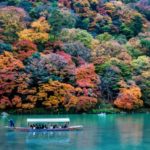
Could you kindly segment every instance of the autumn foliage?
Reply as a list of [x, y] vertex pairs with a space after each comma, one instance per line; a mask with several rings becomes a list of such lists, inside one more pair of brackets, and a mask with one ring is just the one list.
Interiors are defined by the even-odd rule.
[[135, 109], [143, 106], [143, 101], [139, 98], [141, 98], [141, 91], [139, 87], [135, 85], [132, 85], [128, 87], [121, 88], [119, 94], [117, 98], [114, 102], [114, 106], [115, 105], [119, 108], [129, 110]]
[[18, 33], [20, 40], [29, 40], [35, 42], [40, 42], [42, 43], [48, 41], [49, 36], [48, 33], [49, 29], [50, 31], [50, 27], [49, 25], [45, 19], [46, 18], [42, 17], [40, 18], [36, 21], [35, 21], [31, 24], [31, 28], [29, 29], [25, 29], [21, 31]]
[[21, 60], [23, 60], [31, 56], [33, 55], [31, 54], [34, 54], [37, 50], [37, 46], [32, 42], [28, 40], [23, 40], [16, 42], [14, 45], [14, 52], [17, 58]]
[[84, 94], [83, 93], [82, 89], [79, 89], [72, 86], [68, 84], [63, 83], [56, 81], [50, 81], [49, 83], [41, 85], [41, 87], [39, 87], [39, 92], [37, 93], [38, 97], [37, 95], [39, 101], [42, 101], [42, 105], [48, 109], [54, 109], [54, 111], [58, 111], [59, 108], [62, 107], [66, 109], [68, 111], [72, 109], [78, 112], [79, 111], [87, 111], [91, 108], [95, 106], [97, 102], [97, 99], [95, 98], [90, 97], [86, 96], [79, 96], [80, 94]]
[[76, 69], [76, 81], [78, 85], [78, 86], [83, 87], [92, 87], [90, 88], [96, 87], [99, 83], [99, 79], [96, 73], [95, 74], [95, 70], [94, 65], [90, 64], [85, 64], [87, 65], [84, 65]]
[[5, 108], [8, 106], [11, 106], [11, 102], [9, 101], [9, 97], [6, 97], [11, 93], [12, 93], [14, 89], [18, 86], [17, 79], [19, 77], [19, 73], [18, 71], [24, 68], [24, 67], [23, 63], [19, 60], [15, 59], [12, 53], [6, 52], [5, 51], [3, 55], [0, 55], [0, 100], [1, 98], [0, 102], [1, 106], [0, 107], [4, 109]]
[[8, 93], [12, 91], [16, 85], [16, 83], [15, 82], [18, 75], [18, 72], [19, 70], [24, 68], [24, 66], [21, 61], [14, 58], [12, 54], [13, 53], [6, 52], [2, 55], [0, 55], [0, 94]]
[[150, 24], [149, 19], [150, 17], [148, 0], [70, 0], [4, 0], [0, 5], [0, 109], [22, 112], [27, 111], [31, 112], [37, 109], [45, 109], [49, 112], [62, 113], [67, 112], [76, 113], [91, 112], [95, 109], [101, 110], [101, 104], [105, 104], [109, 103], [111, 106], [126, 110], [132, 110], [137, 109], [143, 106], [150, 106], [150, 28]]
[[17, 39], [17, 32], [19, 32], [25, 28], [26, 27], [26, 23], [25, 19], [27, 16], [25, 11], [21, 8], [12, 6], [7, 6], [9, 7], [0, 8], [0, 19], [3, 29], [3, 35], [5, 36], [4, 40], [6, 41], [13, 42]]

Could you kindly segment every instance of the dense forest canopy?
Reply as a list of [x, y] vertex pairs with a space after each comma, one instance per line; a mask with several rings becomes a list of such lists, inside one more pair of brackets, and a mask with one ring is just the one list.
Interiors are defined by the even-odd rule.
[[100, 108], [102, 103], [110, 104], [114, 107], [124, 110], [134, 110], [143, 106], [150, 107], [150, 16], [150, 0], [0, 0], [0, 109], [5, 110], [11, 109], [20, 111], [36, 109], [41, 107], [52, 112], [87, 112], [96, 108]]

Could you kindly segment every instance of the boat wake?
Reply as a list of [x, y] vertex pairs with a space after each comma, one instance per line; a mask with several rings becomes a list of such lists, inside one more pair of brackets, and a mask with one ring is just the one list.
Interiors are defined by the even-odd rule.
[[106, 117], [106, 113], [101, 113], [97, 115], [100, 117]]

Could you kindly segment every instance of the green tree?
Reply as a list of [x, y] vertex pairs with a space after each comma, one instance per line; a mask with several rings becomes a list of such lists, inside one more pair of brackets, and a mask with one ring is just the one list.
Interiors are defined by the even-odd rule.
[[134, 75], [133, 78], [134, 78], [137, 84], [141, 89], [142, 93], [142, 99], [143, 99], [145, 104], [150, 106], [150, 58], [146, 56], [142, 56], [138, 57], [139, 58], [133, 60], [131, 66], [132, 64], [133, 69], [134, 73], [133, 71]]
[[52, 28], [51, 32], [53, 32], [51, 33], [55, 35], [53, 36], [58, 36], [62, 29], [65, 28], [73, 28], [75, 26], [76, 20], [75, 18], [71, 13], [67, 12], [63, 12], [57, 9], [56, 9], [52, 11], [48, 19], [48, 21]]
[[112, 35], [108, 34], [110, 33], [105, 32], [105, 33], [97, 35], [96, 38], [97, 39], [100, 41], [108, 41], [112, 39], [113, 38]]
[[91, 43], [93, 39], [92, 35], [85, 30], [78, 29], [74, 29], [75, 28], [71, 29], [66, 29], [62, 30], [62, 31], [60, 35], [60, 39], [64, 42], [70, 42], [79, 41], [89, 48], [90, 48], [91, 44]]
[[148, 39], [141, 39], [140, 43], [142, 46], [142, 47], [146, 49], [146, 53], [149, 57], [150, 55], [150, 39], [146, 38]]
[[121, 28], [121, 33], [125, 35], [126, 35], [126, 36], [128, 39], [134, 36], [137, 36], [139, 32], [140, 33], [142, 30], [143, 25], [142, 21], [142, 17], [138, 15], [136, 17], [135, 15], [129, 24], [122, 23], [121, 27], [120, 30]]
[[132, 57], [134, 59], [138, 58], [139, 56], [143, 55], [142, 51], [140, 51], [140, 50], [135, 48], [130, 45], [127, 45], [126, 47], [128, 52]]
[[133, 68], [135, 74], [138, 74], [143, 72], [144, 71], [148, 71], [146, 70], [150, 69], [150, 58], [146, 56], [142, 56], [138, 57], [138, 58], [133, 60], [131, 64]]
[[124, 81], [130, 80], [132, 76], [131, 75], [131, 70], [129, 66], [120, 61], [112, 60], [108, 61], [107, 61], [101, 65], [97, 65], [96, 67], [96, 71], [99, 75], [101, 80], [100, 88], [102, 92], [102, 95], [106, 100], [111, 101], [115, 99], [119, 91], [120, 86], [119, 83], [122, 80], [126, 80]]
[[110, 101], [111, 101], [116, 98], [117, 95], [119, 91], [120, 86], [118, 85], [120, 84], [118, 84], [121, 79], [121, 77], [119, 73], [119, 72], [116, 71], [116, 69], [119, 70], [119, 68], [115, 68], [114, 66], [111, 66], [107, 68], [101, 73], [100, 78], [101, 79], [100, 90], [102, 93], [102, 97], [107, 100]]

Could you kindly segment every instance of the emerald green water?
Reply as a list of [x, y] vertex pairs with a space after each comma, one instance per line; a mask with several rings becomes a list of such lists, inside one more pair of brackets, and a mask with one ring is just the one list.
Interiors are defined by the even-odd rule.
[[0, 118], [0, 150], [150, 150], [150, 114], [134, 114], [132, 115], [122, 114], [119, 115], [108, 115], [104, 116], [92, 115], [61, 115], [57, 116], [45, 115], [39, 115], [25, 116], [27, 115], [19, 116], [11, 116], [15, 121], [16, 125], [21, 126], [26, 125], [26, 118], [30, 117], [33, 118], [37, 117], [41, 118], [52, 117], [69, 117], [71, 120], [71, 125], [80, 125], [80, 124], [84, 126], [84, 131], [62, 132], [36, 133], [30, 133], [16, 132], [8, 131], [2, 127], [7, 125], [7, 119]]

